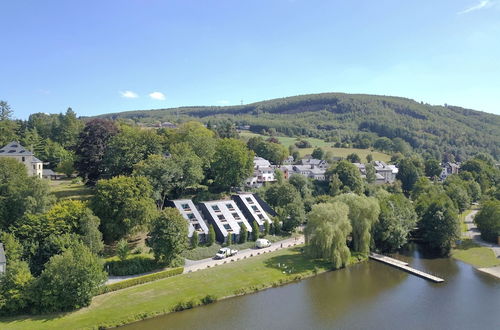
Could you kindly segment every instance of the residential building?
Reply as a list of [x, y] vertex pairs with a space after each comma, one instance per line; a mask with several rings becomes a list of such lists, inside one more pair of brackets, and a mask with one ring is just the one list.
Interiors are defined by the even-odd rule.
[[449, 176], [453, 174], [459, 174], [460, 164], [457, 163], [447, 162], [442, 165], [442, 171], [440, 175], [440, 179], [443, 180], [444, 180]]
[[43, 167], [43, 162], [37, 158], [35, 156], [31, 151], [27, 150], [18, 142], [11, 142], [0, 149], [0, 157], [8, 157], [13, 158], [22, 163], [27, 167], [28, 175], [32, 176], [36, 176], [42, 179]]
[[206, 223], [200, 214], [198, 210], [194, 204], [191, 199], [183, 199], [181, 200], [177, 200], [167, 201], [166, 205], [170, 207], [176, 208], [181, 214], [189, 223], [188, 232], [188, 236], [190, 239], [195, 231], [197, 231], [200, 242], [205, 242], [209, 231], [208, 227]]
[[381, 175], [384, 179], [384, 183], [392, 183], [396, 180], [396, 176], [399, 170], [395, 165], [389, 165], [382, 161], [374, 161], [374, 165], [376, 173]]
[[293, 165], [295, 161], [293, 157], [294, 156], [289, 156], [283, 161], [283, 165]]
[[5, 273], [6, 269], [6, 258], [4, 249], [3, 244], [4, 243], [0, 243], [0, 274]]
[[284, 178], [287, 179], [293, 174], [299, 174], [311, 179], [321, 181], [326, 181], [326, 168], [322, 168], [318, 166], [314, 165], [283, 165], [275, 168], [284, 173]]
[[200, 208], [204, 217], [208, 223], [213, 225], [216, 235], [218, 241], [222, 242], [226, 242], [229, 235], [231, 235], [232, 242], [236, 242], [239, 240], [239, 236], [242, 224], [244, 224], [248, 232], [252, 232], [252, 228], [251, 226], [241, 211], [233, 200], [220, 200], [216, 201], [200, 202]]
[[256, 222], [261, 230], [265, 229], [264, 228], [264, 223], [267, 222], [272, 223], [271, 219], [265, 211], [264, 208], [254, 195], [249, 193], [244, 193], [242, 194], [233, 195], [232, 198], [243, 213], [247, 220], [251, 223]]
[[254, 171], [252, 176], [246, 180], [246, 186], [254, 188], [255, 187], [261, 187], [264, 183], [268, 182], [272, 182], [276, 181], [274, 174], [274, 169], [268, 160], [261, 157], [254, 157]]
[[312, 158], [305, 158], [301, 159], [301, 165], [306, 165], [313, 166], [317, 167], [321, 169], [327, 169], [329, 166], [328, 162], [324, 160], [317, 159], [310, 157]]

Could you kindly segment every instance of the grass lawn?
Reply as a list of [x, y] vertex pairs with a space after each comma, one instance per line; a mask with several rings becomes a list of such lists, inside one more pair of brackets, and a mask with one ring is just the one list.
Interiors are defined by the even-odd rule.
[[80, 200], [85, 201], [91, 198], [92, 194], [92, 189], [86, 186], [82, 183], [72, 183], [72, 180], [68, 180], [54, 180], [50, 181], [51, 192], [55, 195], [57, 199], [67, 199]]
[[265, 254], [245, 260], [216, 267], [205, 270], [164, 279], [105, 294], [95, 297], [89, 307], [74, 312], [37, 316], [30, 316], [11, 318], [0, 318], [0, 329], [72, 329], [91, 328], [96, 329], [100, 326], [114, 326], [170, 312], [179, 302], [188, 302], [192, 301], [195, 305], [200, 304], [200, 300], [209, 294], [221, 298], [255, 291], [268, 287], [274, 286], [327, 270], [328, 264], [318, 261], [313, 261], [300, 253], [300, 247], [295, 247]]
[[[185, 251], [180, 255], [183, 257], [192, 260], [199, 260], [207, 258], [214, 257], [218, 250], [223, 246], [217, 243], [210, 246], [200, 246], [194, 249], [189, 249]], [[242, 244], [233, 244], [229, 247], [240, 251], [246, 249], [251, 248], [255, 246], [255, 241], [248, 241]], [[267, 238], [270, 242], [274, 242], [288, 238], [292, 236], [277, 236], [269, 235], [263, 238]]]
[[[358, 154], [363, 162], [366, 162], [366, 157], [368, 154], [372, 154], [374, 160], [378, 160], [386, 162], [390, 160], [391, 156], [381, 152], [373, 151], [370, 149], [342, 148], [336, 148], [332, 147], [333, 143], [331, 142], [326, 142], [320, 139], [307, 137], [308, 138], [300, 138], [301, 140], [305, 140], [310, 142], [313, 147], [309, 148], [298, 149], [301, 156], [312, 153], [314, 147], [320, 147], [327, 152], [327, 151], [331, 151], [334, 157], [340, 157], [345, 159], [349, 154], [354, 153]], [[276, 138], [287, 148], [292, 145], [298, 140], [294, 137], [289, 137], [277, 136]], [[258, 136], [262, 136], [264, 139], [269, 137], [258, 134], [244, 131], [239, 134], [244, 138], [248, 138]]]
[[461, 245], [452, 251], [452, 257], [472, 265], [479, 268], [492, 267], [500, 265], [500, 259], [496, 258], [495, 254], [491, 249], [486, 247], [482, 247], [478, 245], [468, 238], [462, 241]]
[[465, 220], [468, 215], [472, 212], [472, 209], [469, 209], [460, 214], [459, 217], [460, 225], [462, 234], [468, 231], [467, 224], [466, 226]]

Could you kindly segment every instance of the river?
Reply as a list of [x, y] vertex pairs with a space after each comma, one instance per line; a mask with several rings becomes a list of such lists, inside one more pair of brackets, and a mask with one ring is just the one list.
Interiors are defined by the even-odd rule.
[[424, 258], [418, 248], [414, 248], [395, 257], [409, 262], [411, 266], [432, 273], [445, 279], [444, 283], [436, 284], [374, 261], [357, 264], [345, 269], [326, 273], [302, 281], [244, 296], [223, 300], [213, 304], [138, 322], [122, 328], [130, 330], [145, 329], [323, 329], [500, 329], [500, 280], [479, 272], [469, 265], [447, 258]]

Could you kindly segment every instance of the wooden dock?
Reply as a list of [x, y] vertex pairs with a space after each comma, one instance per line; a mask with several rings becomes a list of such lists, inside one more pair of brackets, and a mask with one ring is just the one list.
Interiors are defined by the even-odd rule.
[[444, 282], [444, 279], [434, 276], [419, 270], [413, 268], [408, 266], [408, 263], [392, 258], [382, 255], [374, 253], [370, 253], [369, 258], [386, 264], [402, 270], [425, 279], [429, 280], [433, 282], [438, 283]]

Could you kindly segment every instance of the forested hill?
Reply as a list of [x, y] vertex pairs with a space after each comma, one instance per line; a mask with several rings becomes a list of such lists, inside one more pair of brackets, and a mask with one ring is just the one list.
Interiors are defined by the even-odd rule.
[[491, 153], [495, 158], [500, 159], [500, 116], [483, 112], [452, 106], [434, 106], [399, 97], [334, 93], [324, 93], [298, 96], [276, 99], [238, 106], [220, 106], [184, 107], [168, 109], [132, 111], [103, 115], [99, 117], [118, 119], [128, 119], [139, 122], [152, 124], [165, 121], [178, 122], [193, 119], [215, 123], [225, 119], [230, 119], [237, 125], [250, 125], [252, 131], [259, 132], [273, 128], [279, 133], [290, 136], [310, 136], [342, 142], [355, 143], [363, 139], [372, 141], [378, 136], [392, 139], [400, 137], [406, 141], [416, 150], [425, 150], [442, 154], [453, 154], [458, 160], [480, 151]]

